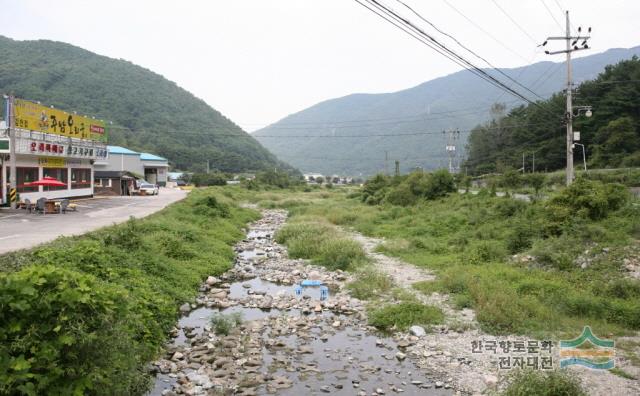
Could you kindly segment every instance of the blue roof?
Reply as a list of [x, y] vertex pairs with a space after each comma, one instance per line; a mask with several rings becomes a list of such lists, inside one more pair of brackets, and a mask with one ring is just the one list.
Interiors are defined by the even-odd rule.
[[140, 155], [140, 153], [131, 150], [120, 146], [108, 146], [109, 155], [110, 154], [115, 154], [134, 155]]
[[141, 160], [146, 161], [167, 161], [167, 159], [153, 154], [147, 153], [140, 153], [140, 156]]

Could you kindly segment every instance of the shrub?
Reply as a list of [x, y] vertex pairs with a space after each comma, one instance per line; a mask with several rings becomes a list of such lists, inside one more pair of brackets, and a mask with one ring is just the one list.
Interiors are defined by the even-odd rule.
[[361, 245], [357, 242], [350, 239], [342, 238], [331, 239], [324, 240], [320, 247], [320, 251], [318, 257], [312, 257], [312, 261], [316, 263], [324, 266], [331, 270], [346, 270], [366, 260], [366, 255]]
[[211, 317], [210, 322], [213, 325], [214, 334], [228, 336], [232, 329], [241, 325], [243, 321], [243, 315], [239, 312], [228, 314], [216, 313]]
[[358, 271], [356, 275], [356, 280], [348, 284], [347, 287], [353, 297], [363, 300], [368, 300], [389, 292], [393, 286], [393, 282], [390, 277], [372, 268], [367, 267]]
[[226, 183], [229, 178], [228, 176], [222, 173], [216, 172], [211, 173], [196, 173], [191, 176], [191, 182], [195, 184], [197, 187], [208, 186], [217, 186], [226, 185]]
[[484, 264], [490, 262], [494, 262], [503, 260], [507, 254], [504, 244], [498, 241], [478, 241], [471, 244], [465, 248], [464, 256], [463, 257], [466, 262], [477, 265], [480, 264]]
[[51, 266], [40, 266], [28, 268], [11, 274], [0, 274], [0, 383], [0, 394], [127, 394], [133, 389], [142, 392], [147, 382], [138, 370], [139, 359], [150, 358], [153, 351], [134, 341], [136, 330], [136, 320], [126, 292], [120, 288], [108, 286], [98, 281], [94, 277]]
[[419, 325], [426, 326], [443, 323], [444, 315], [439, 308], [415, 302], [403, 302], [397, 304], [389, 305], [376, 309], [369, 313], [369, 323], [380, 330], [387, 332], [395, 330], [405, 330], [413, 325]]
[[453, 177], [447, 170], [442, 169], [436, 171], [430, 175], [427, 185], [427, 189], [424, 196], [428, 199], [434, 199], [446, 196], [448, 194], [456, 191], [455, 185]]
[[390, 190], [386, 196], [386, 201], [393, 205], [404, 206], [408, 206], [413, 205], [417, 202], [418, 196], [413, 193], [409, 185], [404, 183]]
[[604, 184], [598, 181], [591, 181], [583, 178], [579, 178], [569, 186], [553, 197], [548, 204], [549, 215], [554, 220], [566, 223], [571, 216], [578, 216], [595, 220], [601, 219], [607, 216], [609, 213], [619, 209], [628, 201], [629, 194], [625, 187], [619, 184]]
[[230, 215], [230, 210], [228, 205], [219, 201], [215, 196], [210, 195], [201, 198], [194, 203], [193, 212], [196, 214], [208, 217], [219, 217], [228, 218]]
[[568, 371], [560, 370], [548, 371], [548, 372], [536, 370], [520, 370], [514, 372], [510, 379], [510, 383], [503, 393], [504, 396], [586, 396], [587, 392], [583, 388], [577, 378], [572, 376]]

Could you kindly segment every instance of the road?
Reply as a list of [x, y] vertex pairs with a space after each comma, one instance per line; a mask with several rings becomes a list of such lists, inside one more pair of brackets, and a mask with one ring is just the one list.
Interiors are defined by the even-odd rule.
[[124, 222], [131, 217], [142, 218], [160, 210], [172, 203], [183, 199], [188, 192], [176, 189], [161, 188], [159, 196], [112, 197], [96, 198], [77, 201], [77, 211], [64, 214], [54, 214], [44, 215], [28, 214], [25, 210], [15, 211], [4, 210], [0, 211], [0, 254], [22, 249], [30, 248], [55, 239], [61, 236], [79, 235], [102, 227]]

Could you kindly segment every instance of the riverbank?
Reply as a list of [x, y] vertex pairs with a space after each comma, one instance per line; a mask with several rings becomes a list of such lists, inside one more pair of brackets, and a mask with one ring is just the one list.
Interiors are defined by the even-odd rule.
[[104, 228], [81, 236], [61, 238], [33, 249], [0, 255], [0, 362], [0, 394], [38, 394], [137, 395], [147, 391], [150, 377], [144, 366], [158, 355], [177, 317], [180, 304], [195, 297], [201, 281], [211, 274], [217, 275], [230, 268], [234, 259], [233, 245], [244, 236], [243, 227], [258, 216], [257, 211], [237, 207], [228, 190], [219, 188], [193, 190], [186, 198], [146, 218]]

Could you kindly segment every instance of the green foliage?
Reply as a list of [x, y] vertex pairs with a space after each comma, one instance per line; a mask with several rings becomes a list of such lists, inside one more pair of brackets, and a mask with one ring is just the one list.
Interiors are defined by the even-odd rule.
[[[590, 188], [575, 187], [576, 191], [550, 193], [548, 201], [527, 202], [511, 198], [466, 194], [451, 194], [443, 200], [420, 200], [411, 206], [376, 205], [372, 206], [361, 203], [359, 196], [334, 192], [327, 198], [304, 194], [310, 205], [296, 205], [294, 219], [327, 219], [334, 224], [342, 224], [369, 235], [386, 239], [379, 251], [436, 272], [436, 281], [415, 286], [425, 293], [436, 291], [449, 294], [457, 308], [473, 307], [482, 330], [494, 334], [533, 334], [578, 331], [588, 322], [598, 334], [619, 333], [640, 328], [640, 302], [637, 281], [624, 280], [623, 257], [638, 255], [626, 252], [624, 247], [640, 236], [640, 207], [637, 200], [619, 199], [616, 193], [624, 190], [596, 182]], [[581, 207], [582, 195], [594, 193], [612, 197], [602, 217], [591, 218], [586, 211], [577, 214]], [[552, 221], [548, 211], [549, 201], [566, 209], [570, 215]], [[359, 285], [354, 288], [365, 296], [375, 296], [374, 286]], [[407, 177], [390, 179], [387, 188], [393, 189], [405, 182]], [[603, 247], [609, 247], [609, 253], [603, 253]], [[513, 259], [509, 255], [522, 252]], [[587, 259], [586, 269], [580, 266]]]
[[215, 314], [211, 317], [210, 322], [213, 327], [214, 331], [217, 335], [221, 335], [228, 336], [232, 329], [241, 325], [243, 321], [243, 315], [239, 312], [228, 314], [223, 314], [219, 313]]
[[502, 393], [503, 396], [586, 396], [587, 393], [580, 383], [579, 379], [568, 371], [564, 370], [545, 371], [533, 370], [518, 370], [513, 373], [510, 379], [510, 384]]
[[0, 91], [14, 94], [18, 97], [38, 101], [66, 110], [91, 115], [114, 123], [108, 129], [110, 144], [121, 145], [135, 150], [152, 152], [168, 158], [173, 168], [203, 172], [208, 160], [214, 169], [226, 172], [255, 171], [277, 167], [292, 169], [279, 161], [252, 137], [220, 113], [195, 96], [159, 75], [127, 61], [108, 58], [67, 44], [43, 40], [35, 41], [16, 41], [0, 36], [0, 53], [4, 54], [0, 62]]
[[385, 274], [375, 270], [374, 268], [364, 267], [356, 272], [356, 280], [348, 284], [347, 287], [353, 297], [363, 300], [370, 300], [385, 294], [389, 292], [393, 286], [393, 282], [391, 278]]
[[191, 181], [194, 185], [198, 187], [207, 186], [219, 186], [226, 185], [226, 181], [230, 179], [226, 174], [218, 172], [214, 172], [212, 173], [194, 173], [191, 177]]
[[149, 357], [149, 351], [145, 345], [123, 342], [122, 339], [133, 339], [153, 329], [145, 329], [145, 323], [136, 323], [135, 318], [139, 318], [126, 290], [119, 287], [113, 287], [98, 281], [95, 277], [67, 269], [44, 265], [9, 274], [0, 274], [0, 393], [33, 395], [44, 394], [119, 394], [143, 391], [148, 381], [138, 370], [141, 356]]
[[77, 237], [63, 238], [34, 249], [0, 257], [0, 293], [0, 394], [20, 395], [51, 394], [115, 395], [144, 394], [149, 376], [142, 369], [161, 349], [178, 315], [177, 306], [195, 297], [203, 278], [223, 272], [230, 267], [234, 256], [231, 246], [243, 236], [241, 229], [247, 222], [257, 218], [257, 213], [233, 206], [235, 190], [226, 188], [195, 189], [185, 199], [149, 217], [106, 228]]
[[580, 178], [575, 181], [571, 186], [563, 190], [550, 199], [547, 205], [548, 217], [553, 224], [569, 222], [571, 217], [575, 216], [595, 220], [604, 218], [610, 213], [622, 207], [629, 199], [629, 193], [624, 186], [616, 184], [605, 184]]
[[369, 313], [369, 324], [375, 327], [382, 331], [389, 332], [396, 330], [405, 330], [414, 325], [428, 326], [444, 322], [444, 315], [439, 308], [415, 302], [400, 302], [402, 303], [388, 305], [374, 310]]
[[416, 204], [419, 200], [424, 199], [431, 200], [443, 197], [450, 193], [455, 191], [455, 185], [453, 176], [447, 170], [438, 170], [432, 173], [426, 173], [419, 171], [413, 172], [406, 176], [399, 176], [392, 178], [379, 174], [365, 182], [361, 192], [361, 200], [367, 204], [374, 205], [387, 202], [393, 205], [404, 206], [410, 206]]
[[293, 258], [300, 258], [311, 259], [313, 263], [321, 265], [333, 270], [342, 270], [355, 269], [366, 261], [366, 255], [361, 245], [357, 242], [339, 233], [336, 227], [329, 224], [302, 219], [295, 222], [289, 223], [276, 233], [276, 242], [288, 245], [289, 256]]
[[[640, 104], [640, 84], [624, 82], [640, 79], [640, 60], [635, 55], [632, 59], [621, 61], [617, 64], [608, 66], [595, 80], [584, 82], [577, 88], [583, 97], [588, 98], [588, 102], [583, 104], [593, 106], [593, 116], [589, 118], [585, 117], [576, 117], [573, 130], [581, 130], [581, 143], [586, 146], [588, 158], [591, 167], [602, 168], [612, 168], [624, 166], [637, 166], [640, 162], [640, 116], [637, 109]], [[504, 172], [504, 163], [520, 166], [523, 152], [529, 153], [535, 152], [536, 169], [556, 170], [564, 168], [565, 164], [564, 126], [559, 122], [549, 122], [549, 113], [557, 114], [559, 120], [565, 110], [565, 97], [559, 93], [554, 95], [549, 99], [532, 105], [516, 107], [507, 114], [496, 114], [493, 120], [478, 126], [471, 133], [468, 143], [468, 159], [465, 164], [475, 174], [484, 174], [494, 172]]]

